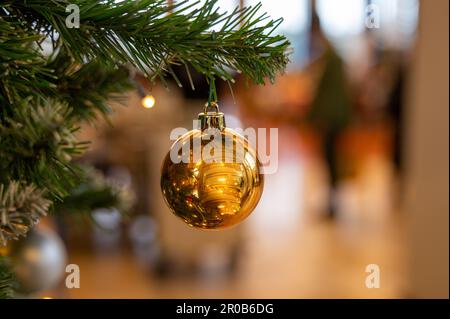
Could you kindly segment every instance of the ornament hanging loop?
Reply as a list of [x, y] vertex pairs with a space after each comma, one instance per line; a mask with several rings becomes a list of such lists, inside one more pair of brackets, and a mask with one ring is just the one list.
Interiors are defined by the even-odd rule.
[[215, 83], [215, 79], [214, 77], [210, 77], [209, 80], [209, 89], [208, 106], [211, 106], [212, 103], [217, 102], [217, 95]]
[[[219, 106], [217, 102], [213, 101], [207, 103], [205, 103], [203, 111], [204, 114], [211, 113], [221, 114], [220, 113]], [[208, 111], [209, 109], [213, 109], [213, 111]]]
[[198, 118], [200, 122], [200, 128], [202, 131], [208, 129], [219, 129], [220, 131], [224, 130], [226, 126], [225, 121], [224, 113], [220, 112], [218, 102], [207, 102], [204, 107], [203, 112], [198, 115]]
[[[217, 102], [217, 94], [215, 84], [215, 78], [210, 76], [209, 81], [209, 95], [208, 102], [204, 105], [203, 112], [198, 115], [198, 118], [200, 122], [200, 128], [202, 131], [208, 129], [218, 129], [221, 131], [225, 129], [225, 121], [224, 114], [219, 110], [219, 106]], [[214, 109], [211, 112], [210, 109]]]

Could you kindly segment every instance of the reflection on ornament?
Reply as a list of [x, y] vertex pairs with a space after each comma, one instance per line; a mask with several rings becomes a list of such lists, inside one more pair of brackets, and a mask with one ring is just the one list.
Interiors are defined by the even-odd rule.
[[141, 101], [141, 103], [143, 107], [148, 109], [153, 108], [156, 102], [155, 98], [151, 95], [146, 95]]
[[[260, 173], [260, 164], [255, 150], [251, 148], [248, 141], [242, 136], [230, 129], [226, 128], [223, 114], [218, 111], [217, 105], [213, 105], [216, 107], [216, 112], [206, 112], [199, 114], [201, 129], [190, 131], [178, 139], [173, 145], [163, 164], [161, 182], [162, 193], [168, 205], [174, 214], [191, 226], [204, 229], [217, 229], [232, 226], [240, 222], [248, 216], [256, 206], [261, 196], [263, 189], [263, 177]], [[174, 150], [179, 150], [180, 158], [175, 161], [170, 157]], [[213, 140], [210, 136], [213, 129], [216, 133]]]
[[39, 229], [34, 228], [27, 236], [13, 243], [9, 254], [12, 263], [16, 278], [20, 285], [19, 290], [25, 293], [29, 293], [50, 288], [59, 282], [64, 273], [66, 261], [66, 250], [60, 238], [53, 232], [49, 230]]

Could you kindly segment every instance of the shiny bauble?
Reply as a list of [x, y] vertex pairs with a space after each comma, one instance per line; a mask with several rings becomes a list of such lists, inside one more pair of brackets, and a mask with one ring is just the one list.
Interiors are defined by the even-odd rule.
[[18, 290], [23, 293], [31, 293], [51, 288], [57, 284], [61, 279], [65, 272], [67, 256], [65, 246], [57, 234], [52, 231], [45, 229], [38, 229], [34, 228], [27, 235], [16, 242], [13, 242], [10, 248], [9, 254], [15, 275], [19, 285]]
[[263, 192], [263, 176], [260, 172], [260, 162], [256, 152], [251, 146], [248, 140], [233, 130], [225, 127], [224, 115], [218, 111], [217, 105], [215, 112], [204, 112], [199, 114], [200, 128], [188, 132], [175, 141], [165, 159], [162, 167], [161, 186], [164, 199], [173, 213], [190, 226], [202, 229], [220, 229], [236, 225], [247, 217], [255, 208]]

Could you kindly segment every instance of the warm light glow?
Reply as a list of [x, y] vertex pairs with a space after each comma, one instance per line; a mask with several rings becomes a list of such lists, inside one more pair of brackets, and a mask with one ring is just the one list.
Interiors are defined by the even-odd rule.
[[149, 109], [153, 107], [154, 107], [155, 103], [156, 102], [154, 97], [151, 95], [146, 95], [142, 100], [141, 102], [143, 107]]
[[8, 254], [9, 250], [8, 246], [3, 246], [5, 247], [0, 246], [0, 256], [6, 256]]

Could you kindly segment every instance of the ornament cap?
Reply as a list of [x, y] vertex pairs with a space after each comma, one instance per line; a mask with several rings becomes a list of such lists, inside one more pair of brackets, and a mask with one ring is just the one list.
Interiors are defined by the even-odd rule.
[[[217, 102], [205, 103], [204, 111], [197, 116], [200, 122], [200, 128], [202, 131], [211, 128], [215, 128], [220, 130], [224, 130], [226, 126], [225, 121], [224, 113], [220, 112]], [[213, 111], [208, 111], [209, 108], [213, 108]]]

